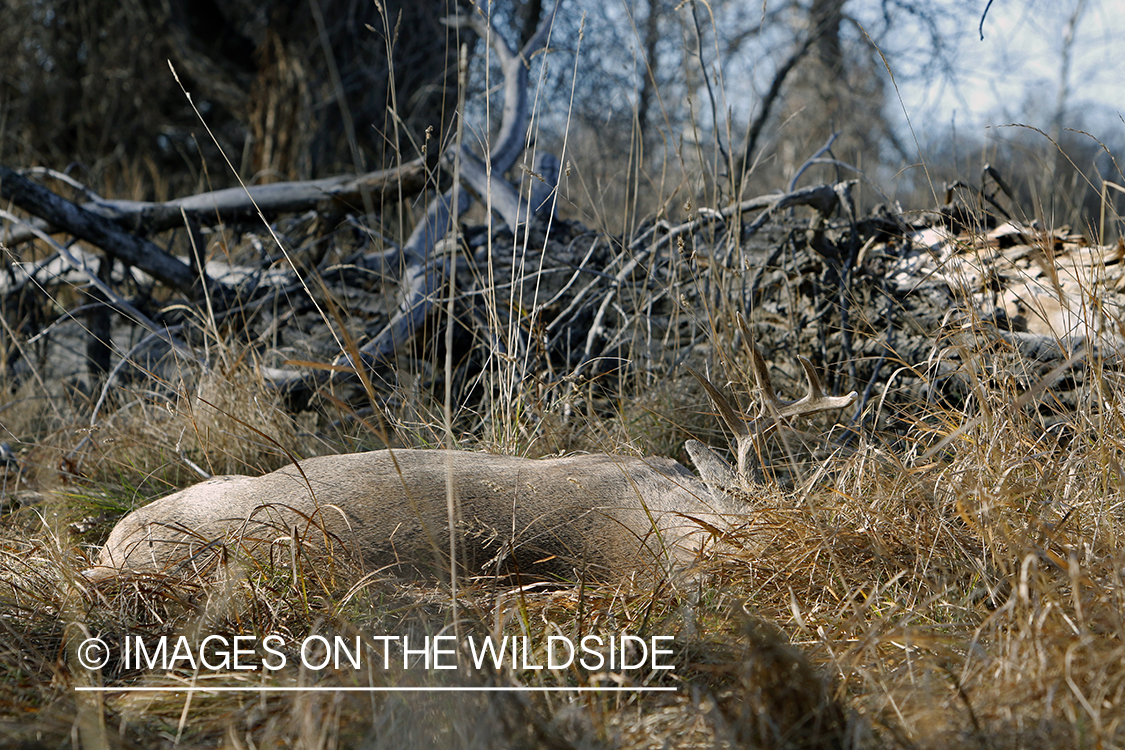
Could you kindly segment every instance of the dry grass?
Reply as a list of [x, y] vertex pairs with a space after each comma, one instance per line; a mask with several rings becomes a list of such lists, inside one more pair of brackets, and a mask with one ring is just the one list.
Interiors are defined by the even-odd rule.
[[[711, 551], [698, 576], [652, 589], [640, 586], [513, 590], [482, 581], [461, 589], [455, 604], [443, 585], [371, 579], [352, 587], [346, 570], [305, 566], [296, 576], [247, 565], [208, 587], [145, 577], [90, 591], [75, 576], [120, 513], [197, 479], [193, 464], [211, 473], [261, 473], [298, 457], [403, 439], [414, 444], [441, 442], [440, 397], [372, 404], [386, 423], [330, 393], [298, 415], [261, 381], [252, 351], [204, 321], [197, 332], [209, 348], [210, 369], [182, 368], [183, 379], [140, 382], [116, 392], [95, 433], [82, 442], [92, 399], [61, 390], [38, 395], [25, 387], [2, 403], [6, 429], [34, 447], [20, 457], [32, 471], [15, 487], [24, 503], [0, 529], [0, 628], [0, 730], [29, 743], [100, 747], [416, 747], [910, 747], [1112, 747], [1122, 744], [1123, 688], [1121, 458], [1125, 451], [1121, 377], [1098, 361], [1079, 362], [1093, 387], [1078, 409], [1047, 427], [1005, 379], [980, 375], [960, 411], [930, 407], [899, 415], [913, 429], [903, 436], [868, 435], [787, 492], [770, 485], [753, 498], [754, 544], [729, 539]], [[186, 637], [193, 645], [208, 635], [283, 635], [289, 649], [311, 634], [361, 636], [367, 662], [381, 662], [379, 635], [526, 635], [540, 647], [547, 635], [619, 634], [672, 635], [675, 670], [627, 675], [585, 670], [428, 671], [419, 669], [303, 670], [290, 666], [272, 673], [126, 667], [118, 651], [98, 676], [79, 666], [75, 646], [90, 633], [116, 644], [126, 635]], [[649, 371], [615, 380], [619, 391], [542, 403], [520, 390], [503, 414], [471, 415], [462, 445], [534, 451], [597, 450], [678, 456], [685, 437], [719, 437], [694, 382]], [[624, 685], [676, 687], [675, 693], [598, 694], [478, 693], [75, 693], [88, 682], [114, 687], [174, 685], [362, 687]], [[60, 485], [55, 469], [61, 456], [83, 469]], [[731, 330], [717, 311], [708, 324], [712, 330]]]
[[[1046, 433], [1035, 413], [1012, 407], [1017, 394], [982, 386], [976, 412], [917, 414], [914, 438], [890, 445], [869, 444], [836, 461], [829, 476], [786, 493], [766, 489], [756, 500], [756, 521], [770, 529], [766, 555], [742, 555], [736, 537], [714, 552], [702, 577], [654, 590], [621, 587], [525, 591], [498, 589], [483, 581], [462, 591], [454, 610], [444, 587], [378, 580], [351, 589], [319, 571], [294, 578], [251, 568], [206, 589], [141, 578], [112, 590], [90, 591], [76, 585], [74, 573], [83, 564], [64, 526], [22, 515], [5, 525], [0, 566], [6, 647], [0, 655], [0, 691], [12, 736], [66, 744], [76, 731], [82, 745], [133, 746], [505, 746], [630, 747], [685, 746], [778, 747], [1115, 746], [1121, 741], [1123, 675], [1120, 457], [1124, 451], [1120, 383], [1102, 372], [1100, 399]], [[126, 634], [188, 636], [280, 633], [294, 642], [315, 633], [364, 636], [368, 656], [382, 653], [372, 635], [498, 634], [531, 636], [630, 633], [673, 635], [676, 670], [626, 678], [628, 684], [675, 686], [674, 694], [597, 695], [475, 694], [112, 694], [99, 698], [71, 690], [91, 678], [74, 660], [73, 646], [86, 631], [115, 640]], [[109, 686], [186, 684], [362, 686], [602, 684], [613, 675], [526, 670], [446, 675], [427, 670], [281, 670], [273, 674], [125, 669], [117, 658], [96, 679]], [[260, 433], [280, 435], [290, 428], [238, 396], [254, 390], [228, 388], [212, 405], [225, 422], [186, 421], [233, 469], [252, 462], [233, 447]], [[195, 394], [224, 392], [215, 372], [202, 377]], [[122, 475], [152, 454], [114, 463]], [[932, 458], [923, 452], [948, 435], [954, 438]], [[149, 427], [157, 440], [169, 431], [155, 422]], [[652, 412], [621, 415], [625, 423]], [[646, 430], [645, 445], [660, 441]]]
[[[1122, 382], [1098, 362], [1082, 362], [1099, 393], [1048, 430], [1005, 383], [981, 381], [962, 411], [920, 411], [902, 416], [915, 428], [906, 436], [860, 435], [860, 444], [787, 492], [770, 485], [754, 498], [755, 544], [768, 535], [765, 555], [744, 553], [737, 530], [702, 563], [698, 575], [654, 589], [630, 585], [518, 590], [475, 581], [451, 601], [448, 586], [371, 578], [353, 587], [344, 571], [307, 567], [292, 575], [247, 564], [208, 586], [147, 576], [93, 591], [75, 577], [114, 519], [128, 509], [197, 479], [193, 464], [210, 473], [261, 473], [301, 456], [395, 441], [434, 444], [445, 438], [440, 396], [340, 408], [336, 393], [319, 393], [316, 410], [295, 414], [261, 381], [254, 358], [211, 323], [195, 321], [213, 367], [123, 390], [86, 442], [92, 397], [59, 387], [3, 393], [3, 439], [20, 438], [28, 476], [14, 487], [24, 503], [0, 529], [0, 734], [18, 747], [586, 747], [922, 748], [1113, 747], [1125, 745], [1124, 557], [1119, 541], [1125, 532], [1121, 486], [1125, 436]], [[443, 673], [418, 669], [281, 669], [272, 673], [128, 667], [117, 650], [99, 674], [78, 665], [77, 644], [94, 633], [117, 645], [125, 635], [185, 637], [194, 645], [208, 635], [282, 635], [289, 649], [309, 635], [361, 636], [367, 664], [383, 659], [377, 635], [523, 635], [540, 645], [547, 635], [622, 634], [672, 636], [674, 670], [623, 675], [606, 671], [514, 669]], [[523, 393], [494, 413], [465, 415], [457, 427], [463, 446], [534, 452], [604, 450], [681, 456], [683, 438], [715, 433], [701, 393], [667, 367], [620, 379], [616, 392], [545, 405]], [[676, 216], [717, 184], [680, 166], [708, 160], [679, 155], [679, 166], [650, 175], [631, 162], [620, 170], [637, 182], [621, 190], [596, 172], [576, 174], [569, 188], [584, 215], [607, 227], [638, 226], [642, 215]], [[356, 687], [614, 685], [676, 687], [673, 693], [142, 693], [77, 693], [73, 687], [91, 684], [133, 688], [156, 685]], [[707, 323], [711, 331], [734, 329], [720, 310]], [[395, 395], [415, 396], [408, 382]]]

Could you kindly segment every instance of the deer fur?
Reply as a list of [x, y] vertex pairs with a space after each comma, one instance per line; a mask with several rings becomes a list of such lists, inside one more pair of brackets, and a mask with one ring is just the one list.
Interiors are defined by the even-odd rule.
[[454, 498], [458, 569], [471, 574], [504, 574], [531, 580], [588, 578], [602, 580], [624, 571], [655, 573], [682, 565], [707, 535], [693, 515], [714, 526], [735, 509], [674, 460], [587, 455], [536, 460], [469, 452], [429, 450], [385, 450], [311, 458], [260, 477], [220, 476], [158, 500], [129, 514], [112, 530], [94, 571], [166, 571], [206, 567], [207, 553], [200, 555], [215, 539], [260, 559], [289, 563], [292, 548], [343, 553], [360, 560], [365, 568], [403, 577], [449, 578], [449, 497]]
[[[802, 358], [809, 384], [808, 396], [791, 404], [776, 398], [761, 356], [750, 346], [762, 403], [762, 416], [750, 421], [734, 410], [715, 386], [694, 371], [736, 439], [736, 470], [696, 440], [685, 445], [702, 478], [671, 459], [626, 457], [598, 454], [536, 460], [479, 453], [436, 450], [389, 450], [311, 458], [259, 477], [221, 476], [182, 490], [129, 513], [114, 528], [87, 578], [97, 581], [125, 572], [164, 573], [203, 571], [213, 564], [219, 552], [232, 552], [263, 563], [291, 563], [299, 555], [345, 554], [366, 569], [393, 576], [449, 579], [453, 558], [460, 575], [501, 575], [516, 580], [606, 580], [631, 575], [658, 579], [690, 566], [709, 539], [747, 513], [746, 499], [754, 496], [749, 466], [759, 434], [781, 419], [850, 405], [857, 395], [826, 397], [812, 365]], [[450, 528], [455, 530], [451, 559]]]

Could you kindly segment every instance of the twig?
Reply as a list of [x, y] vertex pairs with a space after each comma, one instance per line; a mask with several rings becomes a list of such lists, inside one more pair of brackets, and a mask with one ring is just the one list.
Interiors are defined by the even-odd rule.
[[787, 191], [791, 193], [795, 191], [796, 185], [803, 173], [815, 163], [819, 163], [819, 159], [824, 153], [828, 152], [839, 135], [839, 131], [834, 131], [830, 136], [826, 143], [811, 156], [797, 171], [791, 179], [788, 185]]
[[601, 332], [605, 315], [610, 305], [613, 301], [626, 278], [651, 254], [652, 249], [645, 249], [629, 260], [615, 276], [595, 315], [587, 335], [582, 358], [572, 371], [568, 377], [573, 387], [582, 371], [591, 359], [595, 340]]

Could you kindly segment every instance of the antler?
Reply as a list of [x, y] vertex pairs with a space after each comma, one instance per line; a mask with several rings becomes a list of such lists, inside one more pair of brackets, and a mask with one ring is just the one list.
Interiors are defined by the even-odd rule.
[[[818, 375], [810, 361], [802, 356], [797, 357], [805, 372], [808, 385], [807, 395], [791, 403], [780, 399], [774, 390], [765, 361], [756, 347], [744, 318], [739, 314], [737, 319], [750, 353], [757, 386], [761, 394], [760, 416], [752, 419], [734, 409], [723, 393], [706, 378], [691, 367], [686, 368], [703, 386], [723, 421], [735, 435], [737, 456], [737, 481], [744, 484], [748, 478], [748, 467], [759, 434], [774, 428], [779, 420], [850, 406], [857, 399], [857, 393], [853, 391], [844, 396], [836, 397], [826, 395]], [[688, 448], [695, 460], [696, 453], [706, 448], [700, 444]], [[758, 427], [763, 419], [770, 421], [764, 430]], [[716, 484], [727, 484], [716, 477]], [[702, 469], [700, 460], [696, 460], [697, 467]], [[704, 479], [710, 484], [710, 479], [705, 474]], [[704, 462], [713, 463], [705, 456]]]

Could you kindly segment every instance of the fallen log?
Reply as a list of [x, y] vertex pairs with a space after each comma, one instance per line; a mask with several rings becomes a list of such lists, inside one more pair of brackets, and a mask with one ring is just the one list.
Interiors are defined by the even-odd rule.
[[[377, 204], [385, 197], [397, 201], [399, 197], [415, 195], [425, 187], [428, 174], [426, 159], [419, 158], [395, 168], [370, 172], [360, 175], [342, 175], [320, 179], [221, 189], [164, 202], [110, 200], [94, 196], [80, 206], [83, 210], [101, 216], [136, 234], [145, 235], [183, 226], [183, 215], [203, 226], [212, 226], [222, 222], [256, 220], [260, 215], [270, 218], [283, 213], [299, 212], [331, 205], [346, 209], [362, 206], [364, 192]], [[35, 238], [35, 230], [54, 234], [66, 229], [43, 219], [29, 221], [29, 227], [14, 227], [5, 236], [5, 243], [12, 247]]]
[[155, 244], [123, 229], [106, 217], [89, 211], [59, 196], [7, 167], [0, 165], [0, 196], [54, 226], [96, 246], [125, 263], [135, 267], [192, 298], [198, 297], [201, 291], [200, 280], [212, 293], [222, 293], [223, 287], [209, 278], [204, 272], [192, 269], [188, 264], [166, 252]]

